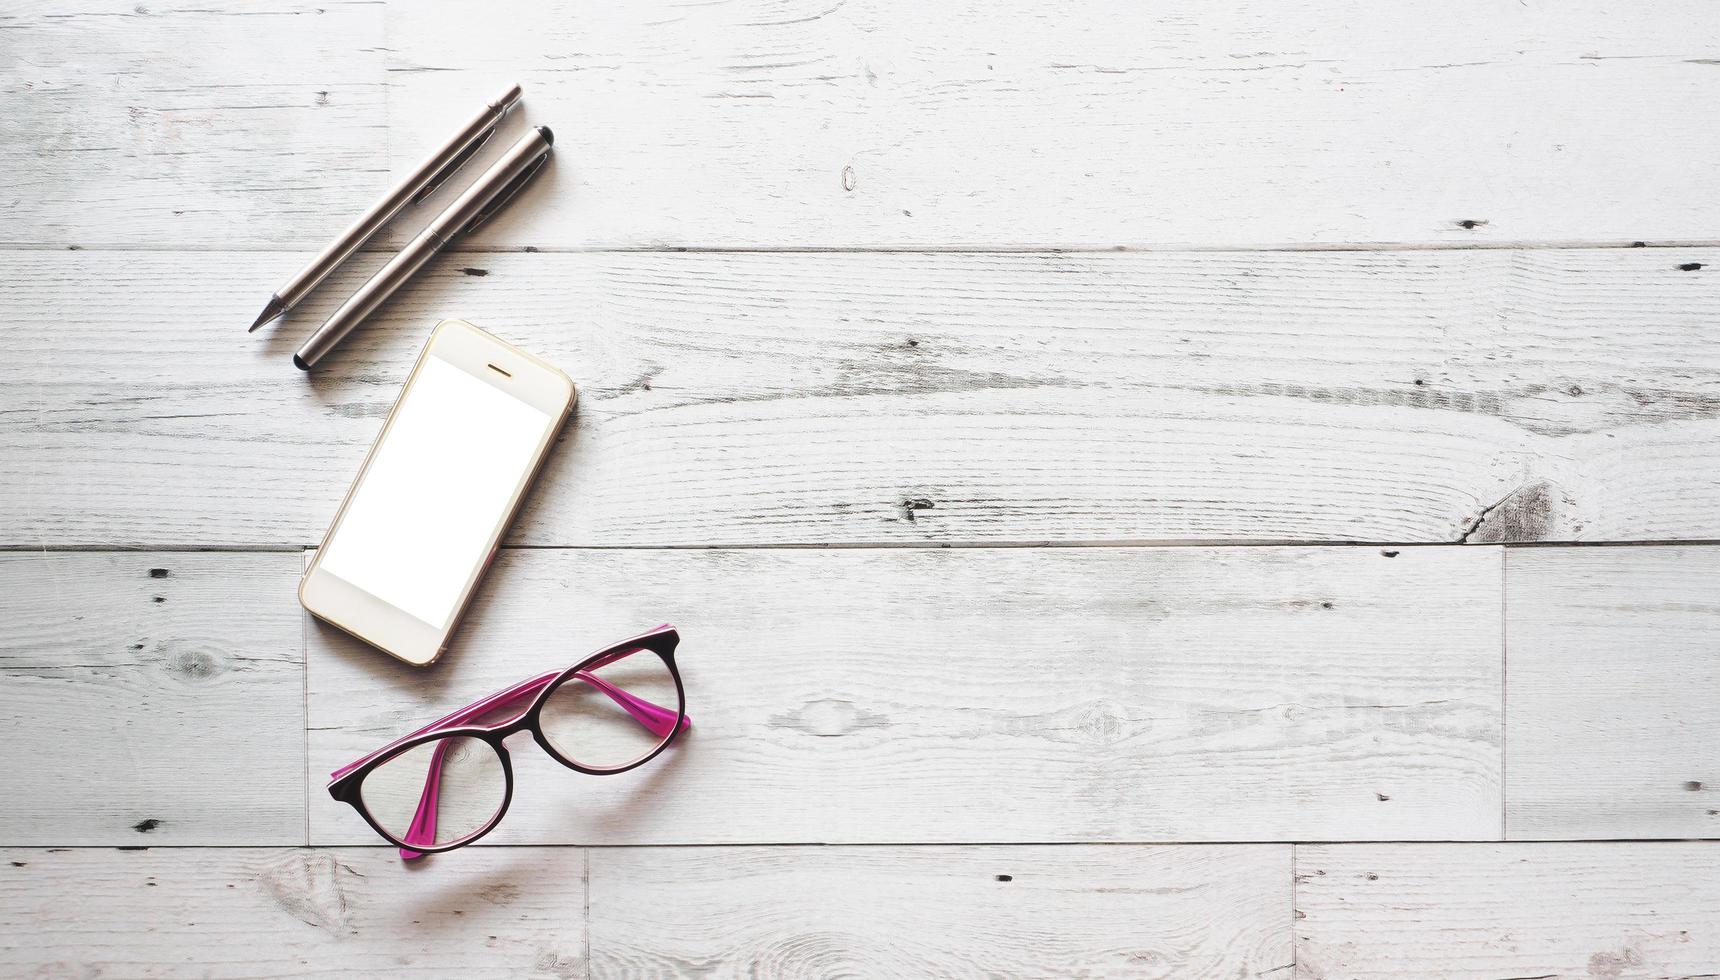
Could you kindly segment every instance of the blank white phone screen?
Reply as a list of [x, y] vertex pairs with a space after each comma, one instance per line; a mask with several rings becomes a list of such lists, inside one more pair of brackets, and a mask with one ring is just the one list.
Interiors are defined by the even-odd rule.
[[439, 358], [427, 358], [407, 391], [322, 556], [321, 568], [439, 630], [447, 625], [474, 567], [481, 561], [516, 489], [532, 464], [537, 446], [551, 423], [550, 416]]

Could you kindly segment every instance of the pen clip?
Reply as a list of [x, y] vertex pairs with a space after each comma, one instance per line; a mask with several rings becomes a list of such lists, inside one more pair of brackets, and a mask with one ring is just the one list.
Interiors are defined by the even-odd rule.
[[500, 127], [494, 122], [484, 134], [454, 156], [412, 197], [411, 203], [415, 205], [420, 203], [430, 195], [455, 173], [492, 139]]
[[461, 234], [472, 232], [481, 226], [498, 212], [529, 183], [548, 162], [551, 154], [546, 150], [536, 161], [518, 175], [480, 210], [471, 223], [461, 230]]

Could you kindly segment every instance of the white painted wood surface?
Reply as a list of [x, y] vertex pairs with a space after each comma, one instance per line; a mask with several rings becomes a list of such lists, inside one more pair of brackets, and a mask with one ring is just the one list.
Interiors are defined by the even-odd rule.
[[873, 977], [940, 976], [1289, 977], [1289, 847], [1144, 846], [845, 848], [602, 848], [590, 850], [591, 974], [602, 977], [679, 977], [703, 975], [763, 977]]
[[425, 722], [532, 674], [572, 663], [600, 645], [669, 620], [683, 630], [682, 662], [694, 727], [680, 747], [649, 768], [613, 777], [581, 777], [521, 743], [521, 788], [493, 839], [503, 843], [845, 843], [1497, 839], [1500, 828], [1500, 552], [1495, 548], [1335, 549], [937, 549], [722, 551], [515, 551], [502, 556], [453, 648], [432, 672], [394, 665], [336, 631], [313, 626], [307, 640], [313, 844], [348, 844], [374, 839], [356, 815], [323, 795], [326, 774]]
[[[389, 186], [383, 58], [383, 4], [350, 0], [193, 3], [126, 0], [12, 0], [0, 20], [0, 246], [233, 248], [297, 242], [314, 252]], [[262, 286], [262, 297], [294, 270], [285, 266]]]
[[1593, 541], [1720, 537], [1720, 284], [1716, 250], [1634, 250], [1076, 255], [449, 255], [309, 378], [287, 367], [289, 355], [341, 291], [261, 337], [240, 336], [283, 255], [8, 253], [0, 306], [14, 356], [1, 362], [0, 454], [30, 463], [0, 470], [0, 498], [23, 517], [0, 528], [11, 545], [315, 545], [432, 324], [462, 315], [563, 365], [583, 388], [579, 413], [530, 501], [514, 540], [559, 545], [1101, 541]]
[[1509, 553], [1507, 582], [1508, 830], [1511, 838], [1720, 838], [1720, 600], [1713, 587], [1720, 569], [1720, 551], [1699, 547], [1521, 550]]
[[1350, 0], [1258, 0], [1217, 10], [1196, 0], [1148, 4], [1111, 0], [924, 3], [917, 0], [766, 0], [692, 5], [666, 0], [631, 5], [626, 16], [568, 1], [507, 4], [505, 17], [444, 0], [389, 8], [389, 122], [399, 167], [448, 123], [449, 105], [470, 92], [521, 79], [533, 117], [581, 134], [532, 198], [540, 206], [481, 236], [482, 243], [551, 246], [1078, 246], [1297, 243], [1713, 240], [1720, 202], [1699, 192], [1720, 138], [1687, 108], [1712, 90], [1720, 46], [1720, 8], [1699, 0], [1618, 5], [1592, 0], [1547, 7], [1482, 0], [1409, 7]]
[[[204, 976], [472, 976], [570, 978], [589, 974], [602, 977], [907, 975], [1174, 976], [1288, 975], [1289, 847], [1123, 847], [528, 849], [488, 848], [435, 860], [434, 868], [407, 869], [383, 849], [3, 850], [0, 860], [0, 967], [15, 975]], [[85, 899], [69, 907], [56, 899], [68, 892]]]
[[[0, 767], [0, 974], [61, 976], [906, 975], [1659, 977], [1720, 974], [1715, 845], [1634, 839], [1718, 836], [1712, 542], [1720, 539], [1719, 198], [1705, 192], [1720, 142], [1703, 112], [1720, 86], [1720, 8], [1700, 0], [1380, 6], [1345, 0], [914, 4], [903, 0], [645, 0], [632, 4], [27, 0], [0, 11], [0, 542], [0, 702], [15, 743]], [[464, 316], [563, 365], [583, 386], [582, 406], [520, 524], [507, 553], [444, 666], [415, 673], [302, 618], [292, 585], [434, 321]], [[407, 868], [321, 792], [326, 771], [452, 705], [662, 618], [682, 624], [696, 730], [661, 765], [616, 779], [581, 777], [522, 753], [520, 797], [494, 844]], [[268, 291], [481, 100], [519, 80], [527, 98], [480, 164], [529, 123], [556, 127], [556, 164], [506, 214], [431, 268], [310, 378], [287, 368], [289, 352], [383, 257], [378, 243], [282, 325], [242, 336]], [[1623, 548], [1476, 548], [1553, 541]]]
[[221, 847], [124, 851], [81, 849], [6, 849], [0, 852], [0, 970], [11, 976], [70, 977], [528, 977], [559, 980], [585, 976], [584, 853], [573, 848], [494, 849], [462, 856], [460, 866], [420, 870], [403, 866], [390, 850], [375, 847], [326, 850]]
[[1295, 849], [1297, 976], [1309, 980], [1421, 977], [1465, 978], [1550, 977], [1618, 978], [1711, 976], [1720, 962], [1720, 842], [1597, 843], [1458, 845], [1427, 844], [1315, 846]]
[[0, 716], [9, 738], [0, 811], [0, 845], [300, 843], [305, 839], [302, 622], [291, 599], [300, 567], [297, 554], [170, 554], [0, 554]]
[[388, 185], [383, 169], [408, 166], [506, 82], [524, 82], [527, 104], [508, 132], [541, 121], [562, 132], [554, 172], [478, 243], [553, 247], [931, 247], [1668, 241], [1715, 239], [1720, 203], [1701, 190], [1720, 139], [1692, 107], [1711, 95], [1720, 48], [1720, 10], [1703, 0], [1659, 0], [1622, 6], [1589, 0], [1548, 7], [1474, 0], [1424, 7], [1337, 0], [1258, 0], [1219, 11], [1191, 0], [1145, 5], [1119, 0], [923, 4], [905, 0], [755, 0], [691, 5], [671, 0], [593, 7], [576, 3], [222, 3], [38, 2], [8, 9], [6, 173], [0, 241], [135, 247], [320, 247], [360, 202]]

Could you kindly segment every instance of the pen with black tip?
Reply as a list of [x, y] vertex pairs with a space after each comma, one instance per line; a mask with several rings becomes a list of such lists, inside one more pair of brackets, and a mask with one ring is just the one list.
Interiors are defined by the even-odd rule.
[[407, 205], [423, 199], [471, 158], [493, 135], [502, 118], [521, 96], [521, 88], [516, 83], [490, 103], [436, 151], [410, 172], [386, 195], [378, 201], [310, 263], [271, 296], [265, 308], [248, 331], [253, 331], [300, 303], [319, 283], [378, 232], [389, 220]]
[[547, 126], [537, 126], [520, 139], [416, 237], [346, 301], [302, 346], [292, 359], [301, 370], [308, 370], [417, 272], [427, 262], [460, 235], [476, 229], [497, 212], [538, 173], [548, 160], [554, 136]]

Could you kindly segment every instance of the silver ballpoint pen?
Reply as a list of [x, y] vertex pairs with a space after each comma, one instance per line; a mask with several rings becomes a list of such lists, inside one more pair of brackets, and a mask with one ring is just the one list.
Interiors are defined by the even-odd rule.
[[490, 103], [438, 149], [409, 173], [386, 195], [375, 203], [337, 239], [329, 245], [309, 264], [272, 295], [261, 314], [247, 332], [253, 331], [301, 302], [319, 283], [378, 232], [388, 221], [408, 204], [423, 200], [464, 164], [493, 136], [500, 121], [521, 96], [521, 87], [515, 84]]
[[540, 171], [549, 158], [554, 133], [546, 126], [537, 126], [526, 134], [420, 233], [344, 303], [302, 346], [292, 359], [301, 370], [309, 370], [345, 336], [455, 238], [478, 227], [498, 211]]

